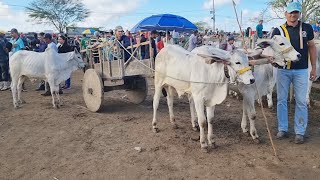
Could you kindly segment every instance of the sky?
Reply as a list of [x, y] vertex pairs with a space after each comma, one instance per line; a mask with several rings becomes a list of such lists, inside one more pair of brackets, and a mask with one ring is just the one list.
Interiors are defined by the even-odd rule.
[[[114, 29], [115, 26], [120, 25], [129, 30], [136, 24], [143, 19], [151, 15], [168, 13], [182, 16], [193, 22], [203, 21], [207, 23], [209, 27], [213, 26], [210, 12], [213, 0], [83, 0], [83, 2], [87, 8], [91, 11], [90, 17], [84, 20], [84, 22], [77, 23], [77, 26], [82, 27], [101, 27], [105, 29]], [[52, 30], [56, 31], [54, 27], [49, 25], [35, 24], [27, 15], [24, 7], [34, 0], [0, 0], [0, 29], [9, 30], [12, 28], [16, 28], [22, 32], [40, 32], [46, 30]], [[267, 8], [267, 4], [268, 0], [235, 0], [240, 22], [240, 15], [242, 10], [242, 26], [245, 28], [250, 26], [255, 27], [257, 23], [258, 19], [260, 19], [259, 15], [262, 10]], [[227, 31], [239, 31], [238, 25], [236, 19], [232, 4], [232, 0], [215, 0], [216, 20], [216, 28]], [[276, 20], [264, 23], [264, 30], [268, 30], [273, 26], [278, 26], [282, 20]], [[271, 10], [269, 10], [265, 13], [269, 16], [275, 16]]]

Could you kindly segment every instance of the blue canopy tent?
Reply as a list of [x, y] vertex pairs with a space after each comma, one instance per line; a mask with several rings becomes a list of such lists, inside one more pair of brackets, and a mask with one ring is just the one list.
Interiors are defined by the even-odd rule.
[[141, 21], [131, 29], [131, 32], [135, 33], [141, 31], [161, 30], [166, 31], [173, 31], [181, 32], [197, 30], [198, 28], [192, 23], [188, 20], [183, 17], [175, 15], [169, 14], [160, 14], [158, 15], [153, 15], [144, 19]]

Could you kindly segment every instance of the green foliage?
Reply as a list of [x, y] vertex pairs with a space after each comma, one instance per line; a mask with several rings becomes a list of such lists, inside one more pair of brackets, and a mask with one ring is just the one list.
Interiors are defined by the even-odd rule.
[[[303, 22], [307, 21], [311, 23], [314, 23], [319, 16], [320, 14], [320, 1], [318, 0], [300, 0], [301, 3], [302, 1], [302, 20]], [[278, 14], [279, 17], [284, 17], [284, 12], [286, 11], [286, 7], [287, 3], [292, 2], [292, 0], [272, 0], [268, 3], [276, 13], [282, 12], [282, 14]]]
[[198, 27], [198, 31], [203, 31], [208, 28], [208, 24], [206, 22], [201, 21], [193, 23]]
[[74, 23], [84, 21], [88, 17], [90, 13], [88, 9], [87, 10], [81, 0], [35, 0], [29, 4], [29, 5], [26, 9], [28, 16], [35, 21], [40, 24], [48, 24], [52, 25], [60, 32], [65, 32], [67, 26], [74, 26]]

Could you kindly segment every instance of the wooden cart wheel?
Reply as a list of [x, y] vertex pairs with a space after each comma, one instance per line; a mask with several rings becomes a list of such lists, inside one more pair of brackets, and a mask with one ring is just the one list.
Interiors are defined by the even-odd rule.
[[137, 77], [137, 87], [139, 88], [128, 90], [126, 90], [127, 97], [129, 101], [135, 104], [137, 104], [141, 103], [145, 100], [148, 93], [148, 85], [147, 81], [145, 77]]
[[103, 101], [104, 89], [104, 87], [101, 78], [97, 72], [93, 69], [88, 69], [85, 73], [83, 79], [82, 89], [83, 93], [84, 100], [87, 107], [90, 111], [95, 112], [99, 111], [101, 109]]

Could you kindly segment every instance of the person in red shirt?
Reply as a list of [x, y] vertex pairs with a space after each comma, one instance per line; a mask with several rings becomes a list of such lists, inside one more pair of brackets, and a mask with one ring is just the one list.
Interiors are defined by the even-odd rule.
[[161, 33], [158, 43], [157, 41], [157, 45], [158, 53], [163, 47], [164, 49], [164, 44], [163, 39], [164, 37]]

